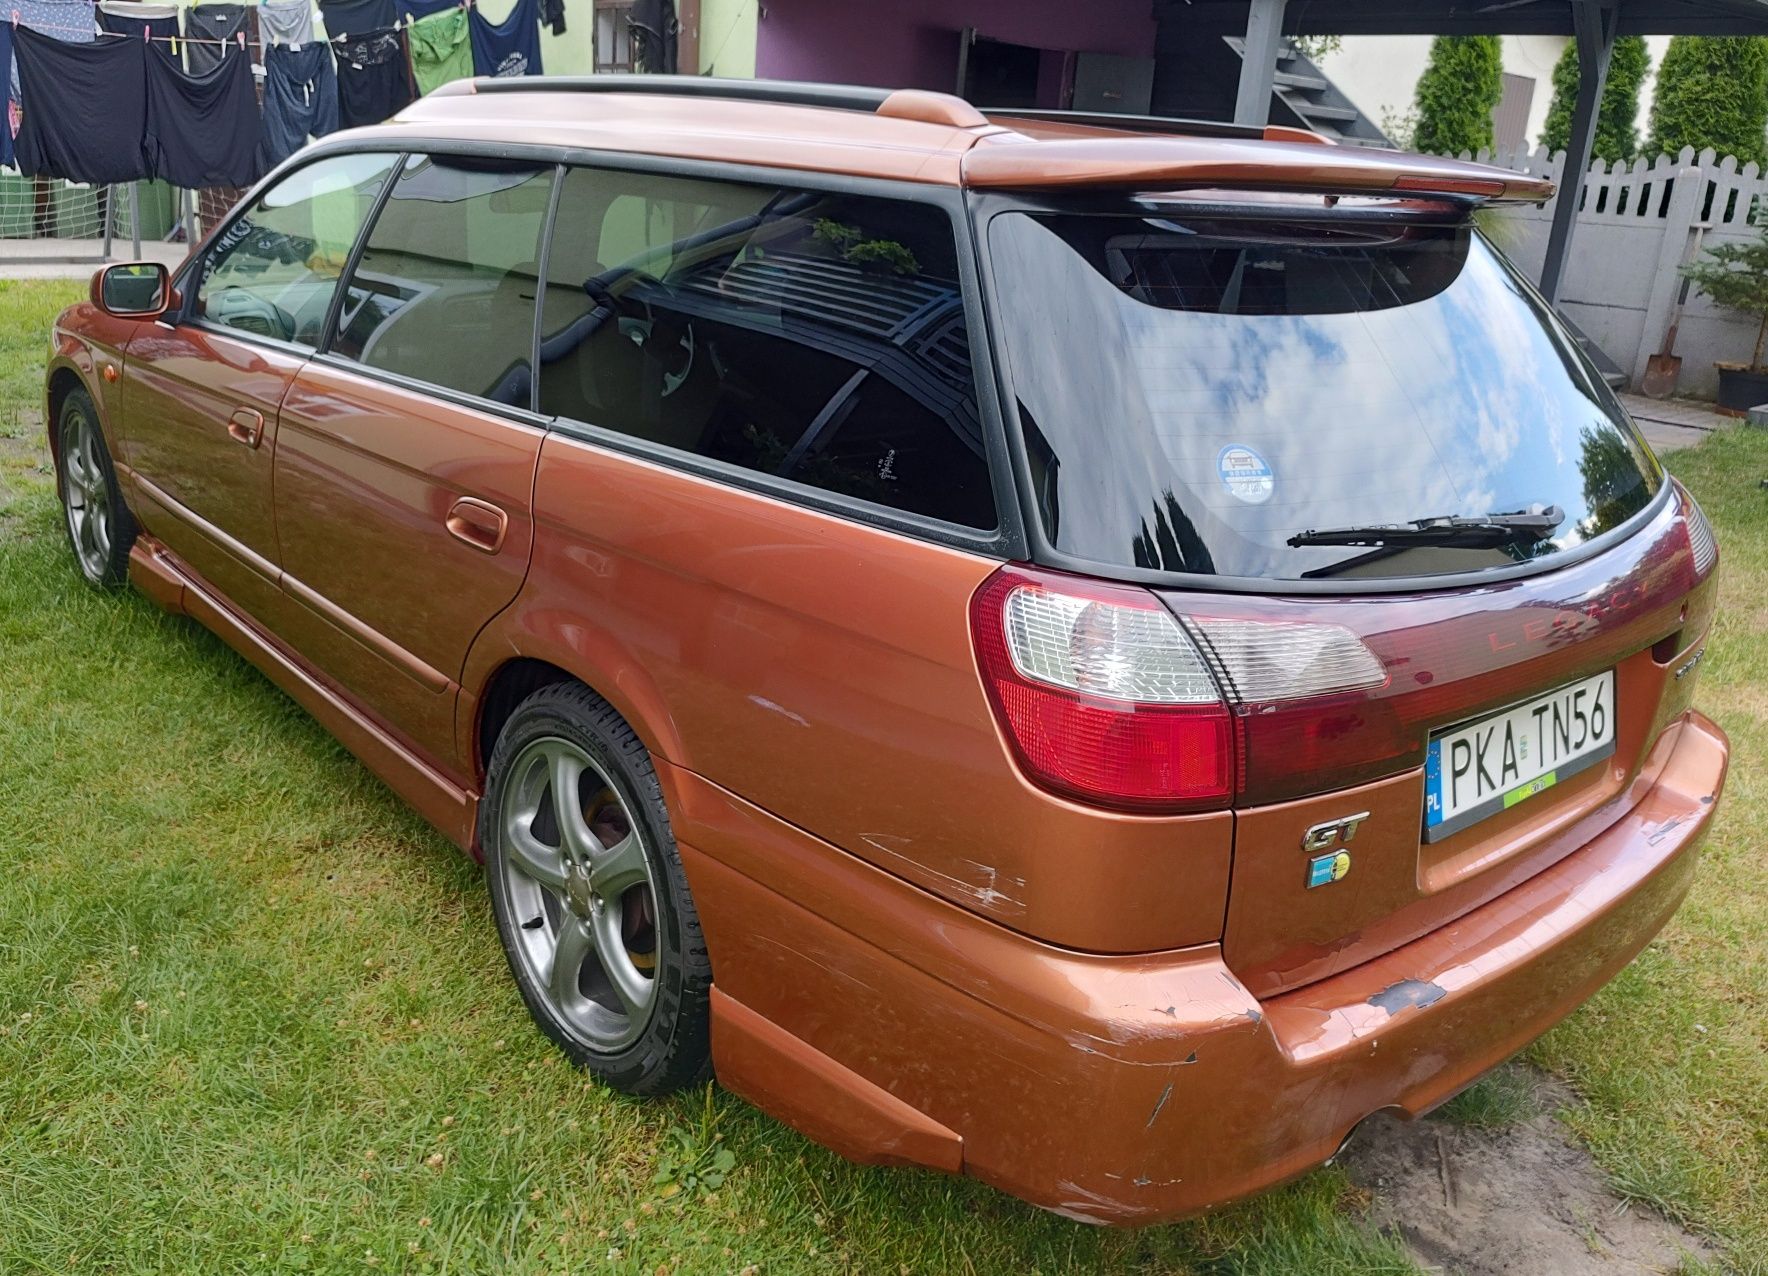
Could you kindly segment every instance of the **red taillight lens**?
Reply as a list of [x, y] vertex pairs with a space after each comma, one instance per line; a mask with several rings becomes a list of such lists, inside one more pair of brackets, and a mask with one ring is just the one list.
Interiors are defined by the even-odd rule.
[[981, 669], [991, 700], [1021, 765], [1035, 781], [1058, 792], [1098, 804], [1139, 811], [1181, 811], [1225, 807], [1232, 797], [1236, 775], [1232, 719], [1197, 649], [1170, 614], [1145, 591], [1006, 568], [985, 582], [972, 601], [972, 623]]

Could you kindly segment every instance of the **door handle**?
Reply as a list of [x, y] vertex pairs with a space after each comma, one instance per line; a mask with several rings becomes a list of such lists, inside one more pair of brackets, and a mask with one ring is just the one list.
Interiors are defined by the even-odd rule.
[[508, 516], [502, 509], [483, 501], [469, 497], [460, 497], [453, 503], [445, 520], [445, 526], [449, 533], [472, 548], [488, 554], [496, 554], [501, 548], [508, 528]]
[[235, 411], [230, 418], [227, 427], [230, 437], [248, 447], [256, 449], [261, 441], [265, 422], [262, 414], [254, 409], [242, 408]]

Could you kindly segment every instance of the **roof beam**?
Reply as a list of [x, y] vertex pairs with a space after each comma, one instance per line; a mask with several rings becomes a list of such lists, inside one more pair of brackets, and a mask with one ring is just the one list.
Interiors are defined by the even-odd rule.
[[1571, 0], [1580, 73], [1571, 129], [1540, 281], [1540, 289], [1548, 303], [1556, 305], [1590, 163], [1601, 101], [1616, 38], [1616, 0]]

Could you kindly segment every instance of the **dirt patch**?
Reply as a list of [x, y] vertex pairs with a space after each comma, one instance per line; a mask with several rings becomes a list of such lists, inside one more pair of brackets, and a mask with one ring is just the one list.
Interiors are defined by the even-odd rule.
[[1623, 1202], [1610, 1191], [1586, 1151], [1570, 1139], [1553, 1114], [1578, 1102], [1568, 1087], [1529, 1069], [1534, 1114], [1503, 1129], [1477, 1129], [1436, 1116], [1409, 1122], [1385, 1115], [1370, 1119], [1359, 1130], [1341, 1160], [1353, 1181], [1374, 1194], [1371, 1222], [1405, 1239], [1426, 1268], [1462, 1276], [1638, 1276], [1676, 1272], [1688, 1255], [1710, 1262], [1714, 1254], [1703, 1242], [1642, 1204]]

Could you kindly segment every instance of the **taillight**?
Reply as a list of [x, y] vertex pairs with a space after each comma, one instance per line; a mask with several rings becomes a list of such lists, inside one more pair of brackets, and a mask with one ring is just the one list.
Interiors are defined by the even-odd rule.
[[1717, 558], [1717, 546], [1709, 521], [1694, 497], [1678, 484], [1696, 578], [1703, 577], [1713, 568]]
[[1331, 697], [1386, 685], [1386, 670], [1356, 635], [1339, 625], [1174, 615], [1147, 591], [1013, 566], [1001, 569], [980, 588], [972, 601], [972, 620], [979, 661], [992, 703], [1022, 766], [1032, 779], [1055, 791], [1099, 804], [1140, 811], [1186, 811], [1226, 807], [1241, 787], [1251, 705], [1263, 714], [1288, 701], [1332, 705]]
[[1228, 709], [1196, 647], [1160, 603], [1145, 591], [1008, 569], [996, 573], [978, 591], [972, 602], [973, 630], [982, 671], [992, 703], [1023, 768], [1037, 782], [1052, 790], [1099, 804], [1134, 810], [1194, 810], [1225, 806], [1232, 797], [1235, 778], [1232, 723]]

